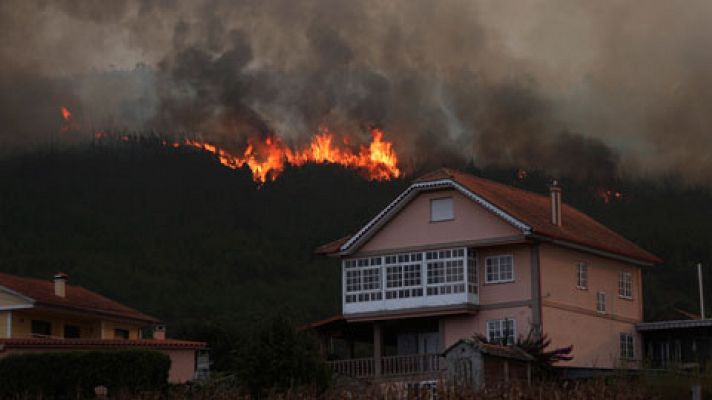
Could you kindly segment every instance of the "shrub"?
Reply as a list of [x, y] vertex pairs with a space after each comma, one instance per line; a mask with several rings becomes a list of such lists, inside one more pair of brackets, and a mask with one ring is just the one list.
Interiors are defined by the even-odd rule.
[[74, 398], [92, 396], [94, 388], [101, 385], [106, 386], [110, 393], [126, 391], [131, 392], [163, 389], [166, 385], [171, 362], [168, 356], [160, 352], [148, 350], [118, 350], [114, 351], [82, 351], [15, 354], [0, 360], [0, 399], [23, 397]]
[[271, 389], [282, 389], [309, 386], [322, 388], [327, 385], [330, 375], [329, 371], [319, 355], [318, 345], [314, 337], [307, 331], [297, 329], [291, 321], [282, 317], [273, 317], [265, 320], [256, 328], [251, 336], [247, 337], [243, 344], [235, 353], [234, 370], [240, 385], [247, 389], [254, 397], [260, 397], [264, 391]]

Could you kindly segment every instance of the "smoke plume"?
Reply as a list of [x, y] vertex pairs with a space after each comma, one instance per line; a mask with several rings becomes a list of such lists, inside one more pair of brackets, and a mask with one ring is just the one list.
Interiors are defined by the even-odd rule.
[[691, 0], [680, 6], [664, 1], [600, 3], [559, 0], [505, 1], [501, 2], [401, 0], [388, 1], [280, 0], [122, 1], [108, 2], [6, 0], [0, 3], [0, 146], [6, 153], [52, 141], [61, 124], [59, 107], [66, 104], [86, 129], [121, 129], [172, 134], [190, 133], [237, 150], [251, 137], [278, 134], [288, 143], [301, 144], [321, 127], [352, 137], [355, 142], [368, 140], [368, 127], [382, 127], [408, 168], [473, 160], [479, 164], [544, 169], [556, 174], [608, 178], [623, 175], [681, 174], [693, 183], [712, 184], [712, 112], [712, 47], [711, 2]]

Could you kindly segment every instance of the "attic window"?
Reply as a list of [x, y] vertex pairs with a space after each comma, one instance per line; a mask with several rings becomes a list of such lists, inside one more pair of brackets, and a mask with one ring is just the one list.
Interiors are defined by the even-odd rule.
[[453, 201], [452, 197], [447, 197], [443, 198], [439, 198], [431, 199], [431, 221], [435, 222], [438, 221], [443, 221], [450, 220], [454, 219], [453, 205]]

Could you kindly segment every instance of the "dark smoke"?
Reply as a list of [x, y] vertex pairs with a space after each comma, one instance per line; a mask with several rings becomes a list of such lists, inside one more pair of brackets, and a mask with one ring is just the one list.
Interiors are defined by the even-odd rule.
[[322, 126], [366, 142], [369, 127], [380, 126], [395, 143], [407, 169], [474, 161], [479, 164], [544, 169], [555, 174], [608, 180], [623, 174], [632, 175], [682, 173], [692, 182], [712, 184], [712, 158], [707, 154], [712, 144], [712, 69], [710, 2], [691, 0], [682, 10], [662, 0], [648, 2], [643, 9], [635, 2], [603, 6], [557, 0], [526, 2], [427, 1], [423, 0], [378, 1], [288, 0], [121, 1], [105, 3], [73, 1], [7, 0], [0, 4], [0, 125], [0, 144], [5, 152], [48, 142], [60, 124], [58, 106], [68, 105], [84, 125], [97, 129], [119, 129], [196, 134], [225, 146], [240, 148], [248, 137], [278, 134], [291, 144], [302, 143]]

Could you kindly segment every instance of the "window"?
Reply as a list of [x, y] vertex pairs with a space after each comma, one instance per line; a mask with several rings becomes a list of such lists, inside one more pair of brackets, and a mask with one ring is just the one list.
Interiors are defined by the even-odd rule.
[[634, 338], [632, 334], [628, 333], [620, 333], [620, 355], [621, 359], [628, 360], [634, 360]]
[[39, 336], [50, 336], [52, 331], [50, 322], [39, 320], [31, 320], [31, 334]]
[[371, 258], [366, 258], [345, 260], [343, 264], [344, 270], [345, 302], [349, 303], [358, 302], [373, 301], [382, 299], [381, 288], [381, 271], [382, 257], [373, 257]]
[[487, 337], [488, 341], [493, 343], [512, 344], [515, 342], [516, 332], [516, 327], [515, 320], [507, 318], [503, 319], [487, 321]]
[[[419, 297], [434, 295], [443, 295], [464, 293], [469, 290], [473, 293], [477, 293], [476, 261], [474, 257], [474, 251], [470, 254], [463, 248], [455, 248], [420, 252], [404, 253], [370, 257], [347, 259], [343, 260], [342, 267], [343, 295], [344, 304]], [[472, 287], [468, 290], [466, 280]]]
[[410, 286], [421, 286], [421, 269], [419, 264], [414, 265], [407, 265], [403, 266], [403, 286], [409, 287]]
[[453, 204], [453, 200], [451, 196], [446, 198], [441, 198], [431, 199], [431, 221], [441, 221], [450, 220], [454, 219]]
[[64, 325], [64, 338], [79, 338], [80, 336], [80, 329], [78, 326], [72, 325]]
[[385, 295], [386, 299], [392, 299], [414, 297], [418, 297], [423, 295], [421, 273], [423, 253], [407, 253], [396, 255], [385, 256], [386, 276], [386, 290]]
[[485, 261], [486, 267], [486, 283], [491, 283], [510, 282], [514, 280], [513, 275], [513, 256], [509, 255], [496, 256], [486, 257]]
[[362, 284], [363, 290], [371, 290], [380, 289], [380, 268], [373, 268], [369, 269], [362, 270]]
[[403, 286], [403, 282], [402, 271], [403, 267], [399, 265], [397, 266], [387, 267], [386, 274], [386, 288], [395, 288]]
[[465, 292], [465, 249], [454, 249], [450, 250], [426, 251], [427, 295], [436, 295], [461, 293]]
[[129, 339], [129, 332], [127, 329], [123, 329], [118, 328], [114, 329], [114, 338], [117, 339]]
[[427, 279], [428, 284], [435, 284], [444, 283], [445, 279], [444, 266], [444, 262], [441, 261], [437, 262], [432, 262], [428, 263], [427, 267], [428, 281]]
[[353, 292], [360, 291], [361, 287], [361, 279], [360, 281], [361, 274], [361, 270], [346, 270], [346, 292]]
[[597, 293], [597, 301], [596, 306], [597, 312], [602, 313], [606, 313], [606, 297], [605, 292], [600, 291], [598, 292]]
[[577, 276], [577, 288], [580, 289], [587, 289], [587, 282], [588, 278], [587, 273], [587, 264], [583, 262], [579, 262], [576, 266]]
[[619, 296], [628, 299], [632, 299], [632, 274], [628, 272], [619, 272], [619, 285], [618, 283], [619, 290]]

